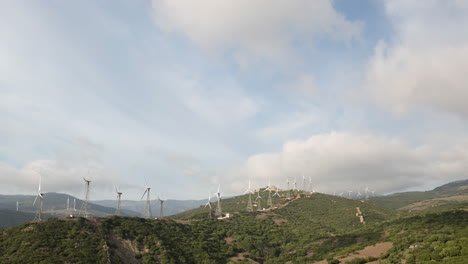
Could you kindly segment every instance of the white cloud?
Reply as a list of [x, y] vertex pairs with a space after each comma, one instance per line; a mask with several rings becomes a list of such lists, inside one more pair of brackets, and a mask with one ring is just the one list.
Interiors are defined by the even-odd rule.
[[208, 0], [195, 1], [173, 0], [153, 0], [156, 25], [164, 31], [180, 33], [185, 36], [197, 45], [211, 52], [228, 52], [242, 67], [264, 61], [281, 61], [294, 54], [292, 47], [295, 42], [309, 43], [314, 39], [326, 36], [334, 39], [348, 41], [360, 35], [361, 23], [350, 22], [335, 10], [331, 0], [317, 0], [313, 1], [303, 0], [292, 1], [272, 0], [230, 0], [226, 1]]
[[419, 108], [430, 108], [439, 109], [468, 117], [468, 105], [463, 98], [468, 98], [468, 3], [464, 1], [445, 1], [439, 0], [427, 1], [387, 0], [385, 8], [395, 27], [395, 35], [390, 43], [380, 42], [376, 47], [376, 53], [370, 62], [366, 85], [374, 99], [383, 107], [397, 114], [404, 114]]
[[[296, 177], [300, 187], [302, 174], [313, 179], [313, 185], [321, 191], [329, 192], [363, 188], [368, 184], [370, 188], [382, 193], [399, 191], [406, 188], [421, 188], [467, 177], [468, 165], [468, 141], [455, 140], [451, 141], [445, 139], [444, 144], [435, 143], [416, 146], [412, 146], [398, 139], [367, 134], [332, 132], [332, 133], [317, 135], [303, 141], [289, 141], [285, 143], [281, 152], [277, 153], [262, 153], [250, 157], [233, 178], [233, 187], [242, 185], [250, 177], [253, 181], [255, 187], [266, 186], [270, 177], [273, 185], [278, 185], [282, 188], [286, 188], [286, 176], [292, 181]], [[239, 177], [240, 173], [245, 177]]]

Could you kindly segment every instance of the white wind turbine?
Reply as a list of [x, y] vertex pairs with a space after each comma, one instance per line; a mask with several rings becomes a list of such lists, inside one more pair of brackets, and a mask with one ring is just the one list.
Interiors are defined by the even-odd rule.
[[364, 189], [366, 197], [367, 200], [369, 197], [369, 187], [366, 185], [365, 189]]
[[37, 194], [33, 203], [33, 207], [38, 199], [39, 199], [39, 203], [36, 215], [34, 220], [41, 221], [42, 219], [43, 201], [43, 194], [41, 191], [41, 181], [42, 175], [43, 174], [39, 173], [39, 184]]
[[161, 198], [162, 196], [161, 197], [157, 195], [158, 200], [160, 204], [160, 207], [159, 218], [163, 218], [164, 216], [164, 204], [165, 200]]
[[268, 195], [267, 204], [269, 207], [272, 207], [273, 203], [272, 202], [271, 191], [273, 190], [269, 187], [271, 187], [270, 177], [269, 180], [267, 188], [266, 187], [265, 191], [268, 191]]
[[205, 206], [205, 209], [208, 205], [209, 209], [209, 213], [208, 215], [210, 219], [212, 217], [212, 213], [211, 215], [212, 212], [211, 199], [211, 192], [209, 192], [209, 194], [207, 202]]
[[222, 217], [221, 201], [222, 193], [220, 191], [220, 185], [218, 186], [218, 190], [215, 194], [217, 199], [217, 208], [216, 206], [215, 216], [220, 217]]
[[249, 212], [252, 212], [253, 210], [252, 199], [251, 194], [252, 196], [251, 182], [249, 178], [248, 184], [248, 188], [244, 193], [244, 194], [248, 193], [248, 202], [246, 210]]
[[81, 211], [80, 214], [84, 214], [82, 215], [86, 218], [90, 217], [89, 216], [89, 198], [90, 186], [91, 180], [89, 180], [83, 177], [83, 179], [85, 182], [85, 189], [86, 187], [85, 195], [85, 199], [83, 204], [82, 205]]
[[351, 193], [354, 191], [348, 190], [348, 191], [348, 197], [351, 198]]
[[121, 212], [121, 196], [123, 193], [119, 191], [117, 187], [115, 186], [114, 186], [115, 188], [117, 201], [117, 205], [115, 214], [119, 216], [120, 216]]
[[308, 177], [309, 183], [309, 191], [313, 192], [312, 185], [312, 181], [311, 176]]
[[145, 190], [140, 200], [142, 200], [145, 196], [146, 194], [146, 201], [144, 213], [144, 217], [147, 218], [152, 218], [151, 208], [150, 199], [150, 193], [151, 187], [148, 186], [146, 179], [146, 177], [144, 177], [145, 183]]
[[263, 199], [260, 195], [260, 189], [258, 189], [257, 196], [255, 200], [255, 202], [257, 205], [258, 210], [261, 210], [262, 209], [261, 204], [261, 200]]
[[302, 183], [303, 191], [306, 191], [306, 178], [304, 174], [302, 174], [303, 184]]

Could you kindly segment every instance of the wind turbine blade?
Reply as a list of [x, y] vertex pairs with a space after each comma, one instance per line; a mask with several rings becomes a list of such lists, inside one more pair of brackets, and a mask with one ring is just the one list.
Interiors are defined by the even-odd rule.
[[33, 201], [33, 206], [34, 206], [37, 200], [38, 196], [36, 196], [34, 202]]
[[149, 190], [146, 189], [142, 196], [140, 200], [142, 200], [147, 192]]

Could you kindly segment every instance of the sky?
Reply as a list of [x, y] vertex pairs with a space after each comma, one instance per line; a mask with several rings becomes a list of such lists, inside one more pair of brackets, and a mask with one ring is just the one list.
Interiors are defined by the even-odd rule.
[[0, 0], [0, 194], [35, 194], [42, 174], [42, 192], [65, 192], [81, 198], [84, 194], [84, 176], [92, 181], [91, 199], [114, 199], [116, 185], [124, 194], [121, 199], [141, 199], [146, 183], [152, 188], [152, 196], [168, 199], [203, 199], [220, 187], [225, 196], [244, 193], [250, 180], [254, 189], [270, 184], [286, 189], [286, 181], [302, 183], [302, 177], [310, 178], [314, 190], [329, 193], [368, 188], [380, 194], [412, 190], [426, 190], [451, 181], [468, 178], [468, 2], [461, 0], [365, 0], [359, 1], [337, 0], [225, 0], [148, 0], [58, 1]]

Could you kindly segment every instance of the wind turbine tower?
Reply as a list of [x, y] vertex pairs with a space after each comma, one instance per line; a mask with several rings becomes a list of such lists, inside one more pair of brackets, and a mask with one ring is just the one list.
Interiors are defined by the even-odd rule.
[[369, 197], [369, 188], [367, 185], [364, 190], [365, 191], [366, 199], [370, 198]]
[[39, 199], [39, 203], [36, 215], [34, 220], [37, 221], [41, 221], [42, 219], [43, 201], [43, 193], [41, 193], [41, 180], [42, 176], [40, 173], [39, 184], [38, 191], [34, 201], [33, 203], [33, 207], [38, 199]]
[[252, 199], [251, 195], [252, 195], [251, 185], [250, 178], [248, 184], [248, 188], [245, 192], [246, 194], [247, 192], [249, 196], [248, 197], [248, 201], [246, 210], [249, 212], [252, 212], [253, 210]]
[[220, 184], [218, 187], [218, 190], [215, 194], [217, 198], [217, 208], [216, 206], [215, 216], [220, 217], [222, 217], [221, 200], [222, 193], [220, 191]]
[[269, 179], [269, 183], [266, 189], [264, 189], [270, 193], [268, 193], [267, 206], [272, 207], [273, 203], [272, 202], [271, 191], [272, 191], [270, 187], [271, 187], [270, 181]]
[[141, 198], [142, 200], [146, 193], [146, 203], [145, 207], [144, 216], [146, 218], [152, 218], [152, 214], [150, 204], [150, 192], [151, 188], [149, 186], [148, 188], [147, 182], [145, 177], [145, 183], [146, 185], [145, 190]]
[[258, 191], [258, 194], [255, 200], [255, 201], [257, 204], [258, 210], [261, 210], [262, 209], [261, 204], [261, 200], [263, 199], [260, 195], [260, 188]]
[[86, 218], [90, 217], [89, 216], [89, 198], [90, 186], [91, 180], [89, 180], [83, 177], [83, 179], [85, 182], [85, 186], [86, 190], [84, 203], [83, 203], [80, 214], [81, 214]]
[[75, 212], [76, 210], [76, 198], [74, 198], [73, 209]]
[[16, 211], [19, 211], [19, 202], [17, 199], [16, 206]]
[[295, 177], [293, 185], [294, 185], [294, 190], [297, 190], [297, 177]]
[[309, 183], [309, 191], [312, 192], [313, 192], [312, 185], [312, 181], [311, 176], [308, 177]]
[[69, 197], [67, 197], [67, 208], [66, 206], [67, 210], [66, 208], [68, 214], [69, 208]]
[[205, 206], [206, 207], [208, 206], [209, 207], [209, 211], [208, 216], [210, 218], [212, 217], [212, 213], [211, 198], [211, 194], [209, 191], [209, 196], [207, 202]]
[[160, 203], [160, 211], [159, 218], [163, 218], [164, 216], [163, 205], [165, 200], [162, 200], [158, 195], [158, 199]]
[[116, 186], [115, 188], [117, 196], [117, 205], [115, 214], [119, 216], [120, 216], [121, 208], [121, 196], [123, 193], [118, 190]]
[[302, 174], [303, 184], [302, 185], [303, 191], [306, 191], [307, 190], [306, 185], [306, 176], [305, 178], [304, 174]]

